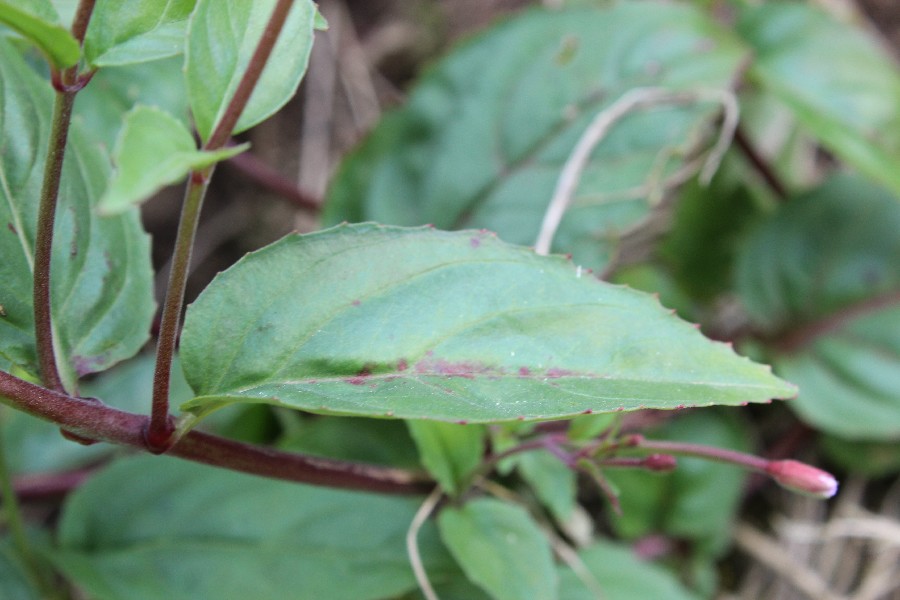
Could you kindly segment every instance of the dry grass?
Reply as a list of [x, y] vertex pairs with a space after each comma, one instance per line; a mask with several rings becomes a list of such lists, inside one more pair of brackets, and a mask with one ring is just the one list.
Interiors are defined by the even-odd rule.
[[720, 600], [900, 600], [900, 477], [890, 487], [874, 510], [866, 508], [869, 487], [863, 479], [850, 479], [832, 505], [795, 495], [785, 494], [782, 499], [783, 513], [771, 516], [771, 532], [766, 533], [745, 522], [736, 528], [735, 543], [751, 564], [738, 589], [734, 594], [720, 596]]

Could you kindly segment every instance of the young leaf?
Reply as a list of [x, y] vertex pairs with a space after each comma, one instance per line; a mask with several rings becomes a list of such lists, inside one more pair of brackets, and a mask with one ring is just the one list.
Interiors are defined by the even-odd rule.
[[492, 422], [570, 417], [581, 413], [761, 401], [793, 395], [793, 387], [772, 376], [767, 368], [735, 355], [728, 346], [707, 340], [693, 327], [664, 310], [653, 297], [594, 279], [561, 257], [542, 257], [525, 248], [505, 244], [488, 232], [442, 232], [427, 228], [410, 229], [361, 224], [305, 235], [292, 235], [247, 257], [215, 279], [188, 310], [181, 340], [184, 371], [197, 396], [182, 407], [201, 415], [233, 402], [262, 402], [320, 413], [475, 422]]
[[161, 188], [184, 178], [192, 170], [201, 169], [247, 150], [249, 143], [214, 151], [199, 150], [190, 132], [182, 122], [161, 109], [147, 106], [137, 106], [125, 116], [125, 122], [118, 139], [113, 157], [116, 169], [107, 189], [98, 204], [98, 209], [103, 215], [118, 214], [146, 200]]
[[56, 68], [62, 69], [76, 64], [82, 54], [78, 41], [59, 23], [59, 17], [49, 0], [18, 0], [14, 3], [4, 0], [0, 0], [0, 22], [10, 27], [28, 39], [42, 51]]
[[[250, 2], [243, 0], [199, 0], [190, 22], [186, 56], [186, 77], [189, 100], [197, 130], [204, 140], [208, 139], [231, 99], [242, 77], [275, 5], [275, 0], [261, 0]], [[293, 96], [306, 69], [312, 44], [316, 10], [311, 0], [295, 1], [273, 52], [249, 101], [235, 128], [234, 133], [246, 130], [274, 113]]]
[[108, 149], [113, 149], [122, 127], [126, 113], [139, 104], [156, 106], [174, 116], [187, 126], [190, 122], [184, 78], [182, 70], [183, 60], [180, 56], [167, 59], [121, 67], [107, 67], [96, 72], [89, 85], [79, 92], [73, 115], [73, 122], [78, 122]]
[[184, 51], [184, 41], [188, 20], [197, 0], [142, 0], [138, 2], [124, 2], [120, 0], [97, 0], [84, 41], [85, 58], [91, 67], [103, 67], [147, 62], [180, 54]]
[[750, 72], [764, 87], [792, 108], [797, 118], [833, 152], [847, 162], [900, 194], [900, 171], [896, 168], [900, 159], [900, 69], [880, 44], [865, 32], [847, 23], [836, 22], [817, 6], [794, 2], [770, 2], [746, 10], [737, 28], [755, 48], [755, 58]]
[[[91, 597], [140, 600], [216, 598], [222, 600], [316, 598], [335, 600], [377, 600], [394, 597], [416, 587], [404, 544], [405, 533], [422, 499], [349, 492], [271, 480], [163, 457], [145, 456], [118, 461], [68, 497], [59, 528], [59, 547], [50, 557], [62, 571]], [[419, 545], [427, 570], [439, 582], [451, 565], [431, 526], [418, 533]]]
[[641, 559], [628, 547], [608, 542], [599, 541], [579, 552], [579, 557], [592, 576], [598, 589], [592, 589], [583, 580], [583, 575], [577, 574], [569, 567], [560, 567], [560, 600], [595, 600], [599, 597], [605, 600], [627, 600], [656, 598], [670, 600], [699, 600], [697, 596], [686, 590], [672, 574], [659, 566]]
[[448, 494], [455, 495], [463, 491], [467, 479], [479, 464], [483, 456], [485, 432], [483, 427], [450, 423], [418, 421], [408, 421], [407, 425], [420, 453], [422, 463]]
[[[108, 160], [96, 145], [76, 126], [70, 132], [63, 169], [59, 208], [55, 228], [51, 294], [58, 355], [63, 378], [70, 383], [76, 376], [99, 371], [135, 354], [147, 339], [154, 310], [149, 242], [135, 210], [107, 220], [96, 217], [93, 204], [109, 177]], [[35, 374], [37, 368], [33, 332], [32, 281], [33, 249], [44, 162], [50, 130], [53, 94], [48, 83], [38, 78], [6, 40], [0, 40], [0, 80], [4, 89], [0, 99], [0, 140], [16, 140], [16, 144], [4, 144], [0, 153], [0, 274], [0, 302], [6, 316], [0, 316], [0, 354], [17, 366]]]
[[471, 501], [459, 508], [447, 507], [438, 515], [438, 527], [442, 539], [469, 579], [485, 590], [496, 600], [552, 600], [558, 597], [557, 578], [549, 542], [524, 509], [496, 500], [483, 498]]
[[900, 204], [894, 195], [858, 177], [836, 176], [815, 190], [784, 205], [780, 211], [754, 231], [744, 247], [737, 266], [737, 287], [745, 306], [756, 322], [770, 331], [783, 333], [773, 361], [778, 371], [800, 385], [801, 394], [791, 405], [806, 421], [827, 432], [854, 439], [896, 439], [900, 432], [900, 400], [896, 392], [900, 369], [900, 236]]
[[[617, 2], [605, 7], [528, 11], [473, 38], [431, 68], [412, 91], [406, 106], [386, 117], [355, 154], [343, 163], [328, 193], [324, 217], [327, 223], [371, 221], [401, 225], [433, 224], [442, 229], [489, 228], [508, 242], [533, 245], [563, 165], [593, 118], [636, 87], [658, 87], [682, 90], [728, 89], [741, 63], [743, 50], [728, 33], [690, 5], [667, 2]], [[684, 157], [709, 131], [721, 108], [709, 102], [676, 108], [669, 106], [634, 112], [618, 122], [594, 152], [556, 237], [555, 250], [573, 253], [576, 261], [591, 268], [602, 268], [613, 252], [620, 234], [648, 216], [650, 188], [659, 191], [662, 181], [683, 163]]]

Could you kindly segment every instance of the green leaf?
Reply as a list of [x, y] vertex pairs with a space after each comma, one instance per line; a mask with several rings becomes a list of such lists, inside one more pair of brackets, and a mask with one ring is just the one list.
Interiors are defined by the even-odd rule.
[[627, 600], [656, 598], [670, 600], [698, 600], [698, 597], [686, 590], [673, 575], [657, 565], [638, 558], [634, 551], [626, 546], [602, 541], [598, 541], [588, 548], [579, 552], [579, 557], [595, 580], [593, 584], [597, 585], [602, 595], [598, 596], [570, 567], [560, 567], [560, 600], [594, 600], [599, 597], [605, 600]]
[[201, 415], [233, 402], [262, 402], [320, 413], [403, 418], [421, 418], [453, 422], [489, 422], [559, 418], [594, 412], [762, 401], [793, 395], [793, 387], [772, 376], [767, 368], [735, 355], [728, 346], [705, 339], [695, 328], [671, 315], [651, 296], [601, 282], [560, 257], [540, 257], [527, 249], [506, 244], [487, 232], [442, 232], [427, 228], [409, 229], [362, 224], [306, 235], [291, 235], [241, 260], [212, 282], [187, 312], [180, 346], [186, 375], [197, 396], [182, 407]]
[[[405, 107], [388, 115], [355, 153], [343, 163], [328, 193], [324, 219], [329, 225], [344, 221], [373, 221], [402, 225], [433, 224], [442, 229], [485, 228], [495, 231], [507, 242], [533, 245], [561, 170], [591, 120], [632, 89], [651, 86], [682, 90], [727, 89], [740, 66], [743, 50], [728, 33], [692, 7], [680, 3], [624, 2], [601, 8], [527, 11], [468, 41], [430, 69], [413, 90]], [[718, 107], [707, 103], [676, 108], [663, 107], [632, 113], [616, 125], [594, 152], [553, 244], [556, 251], [573, 253], [576, 262], [596, 269], [604, 265], [615, 249], [619, 236], [649, 215], [648, 193], [634, 190], [646, 184], [654, 188], [683, 163], [683, 156], [711, 134]]]
[[[149, 241], [134, 210], [114, 218], [99, 219], [92, 206], [108, 179], [108, 160], [97, 146], [89, 142], [79, 127], [71, 128], [63, 170], [54, 238], [51, 297], [56, 336], [58, 361], [64, 380], [69, 387], [77, 376], [102, 370], [136, 353], [149, 336], [149, 327], [154, 311]], [[33, 248], [44, 163], [50, 129], [53, 95], [48, 82], [40, 80], [6, 41], [0, 39], [0, 139], [17, 141], [13, 144], [4, 144], [0, 153], [0, 277], [0, 302], [6, 315], [0, 317], [0, 355], [32, 374], [38, 372], [33, 334], [32, 283]]]
[[877, 442], [863, 442], [846, 440], [833, 436], [825, 435], [820, 438], [820, 444], [829, 460], [837, 464], [840, 468], [857, 475], [873, 479], [886, 477], [900, 472], [900, 455], [897, 451], [897, 440]]
[[301, 415], [301, 424], [292, 429], [279, 443], [280, 448], [297, 452], [346, 460], [411, 468], [419, 467], [419, 459], [416, 448], [403, 421], [390, 420], [338, 417], [329, 417], [318, 415]]
[[900, 160], [900, 71], [881, 43], [860, 28], [832, 20], [823, 10], [809, 4], [793, 2], [770, 2], [747, 10], [739, 22], [738, 29], [756, 49], [751, 74], [768, 90], [792, 108], [797, 118], [833, 152], [848, 163], [900, 193], [900, 171], [896, 166]]
[[537, 450], [522, 453], [517, 460], [519, 472], [524, 480], [531, 486], [539, 499], [559, 521], [564, 522], [570, 518], [576, 502], [577, 484], [575, 473], [565, 465], [555, 456], [547, 450]]
[[[186, 78], [190, 104], [197, 129], [204, 140], [208, 139], [231, 99], [243, 75], [275, 5], [275, 0], [264, 0], [249, 2], [242, 0], [199, 0], [189, 25], [186, 58]], [[314, 5], [308, 0], [299, 0], [294, 3], [284, 27], [255, 89], [233, 132], [239, 133], [262, 121], [279, 109], [294, 95], [307, 66], [313, 38], [313, 29], [316, 22]]]
[[0, 22], [10, 27], [25, 37], [39, 48], [56, 68], [62, 69], [77, 64], [81, 55], [81, 49], [78, 42], [59, 22], [59, 17], [49, 0], [18, 0], [14, 3], [0, 0]]
[[245, 144], [213, 151], [199, 150], [190, 132], [182, 122], [161, 109], [147, 106], [137, 106], [125, 116], [125, 123], [117, 141], [113, 159], [117, 167], [106, 191], [99, 201], [98, 210], [104, 215], [119, 214], [148, 199], [162, 187], [180, 181], [192, 170], [201, 169], [234, 156], [246, 150], [250, 144]]
[[779, 373], [800, 385], [800, 396], [790, 404], [803, 420], [823, 430], [850, 439], [865, 440], [896, 439], [900, 434], [900, 398], [895, 394], [900, 376], [900, 236], [900, 205], [894, 195], [858, 177], [836, 176], [802, 197], [795, 198], [755, 230], [744, 247], [737, 266], [737, 288], [745, 307], [758, 325], [781, 336], [773, 362]]
[[[71, 495], [65, 505], [59, 531], [59, 549], [50, 556], [58, 567], [91, 597], [102, 599], [240, 599], [327, 598], [331, 600], [372, 600], [395, 596], [416, 587], [403, 539], [421, 500], [328, 489], [266, 479], [163, 457], [144, 456], [118, 461]], [[427, 526], [418, 536], [426, 569], [439, 581], [450, 566], [432, 527]]]
[[746, 175], [732, 154], [724, 159], [722, 166], [708, 186], [701, 185], [697, 180], [688, 183], [681, 192], [674, 213], [672, 227], [660, 249], [661, 254], [676, 280], [658, 288], [664, 305], [678, 308], [691, 306], [683, 298], [685, 292], [678, 293], [676, 286], [687, 291], [694, 298], [713, 302], [729, 291], [728, 287], [733, 280], [734, 262], [747, 227], [761, 211], [745, 183]]
[[34, 585], [25, 566], [17, 554], [10, 537], [0, 538], [0, 596], [5, 600], [40, 600], [42, 596], [41, 591]]
[[552, 600], [558, 597], [557, 580], [549, 542], [525, 510], [520, 507], [494, 500], [481, 498], [468, 502], [460, 508], [448, 507], [441, 511], [438, 517], [438, 526], [442, 539], [469, 579], [486, 591], [496, 600]]
[[138, 2], [124, 2], [120, 0], [98, 0], [94, 8], [84, 42], [84, 55], [90, 67], [102, 67], [140, 63], [178, 55], [184, 51], [184, 42], [188, 20], [197, 0], [142, 0]]
[[422, 463], [448, 494], [456, 495], [464, 490], [468, 479], [480, 463], [484, 452], [485, 431], [483, 427], [450, 423], [418, 421], [408, 421], [407, 425], [419, 451]]
[[607, 413], [595, 414], [577, 416], [570, 421], [567, 435], [571, 440], [578, 441], [589, 441], [617, 425], [620, 419], [618, 415]]
[[79, 92], [73, 115], [73, 122], [78, 122], [108, 149], [113, 149], [127, 112], [138, 104], [156, 106], [179, 119], [186, 127], [189, 123], [187, 96], [182, 69], [183, 60], [179, 57], [132, 65], [124, 67], [107, 67], [96, 72], [89, 85]]

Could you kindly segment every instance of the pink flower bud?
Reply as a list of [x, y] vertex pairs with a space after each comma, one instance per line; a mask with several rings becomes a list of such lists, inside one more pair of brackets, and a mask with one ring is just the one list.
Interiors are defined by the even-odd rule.
[[765, 471], [783, 487], [792, 491], [806, 495], [821, 498], [830, 498], [836, 494], [838, 487], [838, 482], [832, 475], [822, 470], [794, 460], [780, 460], [769, 462]]
[[650, 454], [642, 460], [642, 466], [650, 470], [664, 472], [674, 470], [677, 466], [676, 460], [674, 456], [666, 454]]

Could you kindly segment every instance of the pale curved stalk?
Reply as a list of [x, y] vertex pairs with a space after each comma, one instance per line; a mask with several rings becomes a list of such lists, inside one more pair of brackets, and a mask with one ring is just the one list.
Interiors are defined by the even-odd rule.
[[731, 141], [737, 126], [739, 113], [737, 101], [733, 93], [727, 90], [710, 89], [685, 91], [677, 91], [661, 88], [636, 88], [625, 93], [615, 102], [598, 113], [579, 139], [564, 166], [545, 214], [535, 246], [535, 253], [543, 255], [548, 254], [555, 234], [578, 186], [583, 172], [594, 149], [606, 137], [613, 126], [631, 112], [663, 105], [675, 105], [709, 101], [719, 102], [724, 108], [724, 117], [719, 137], [700, 170], [701, 181], [708, 182], [716, 170]]

